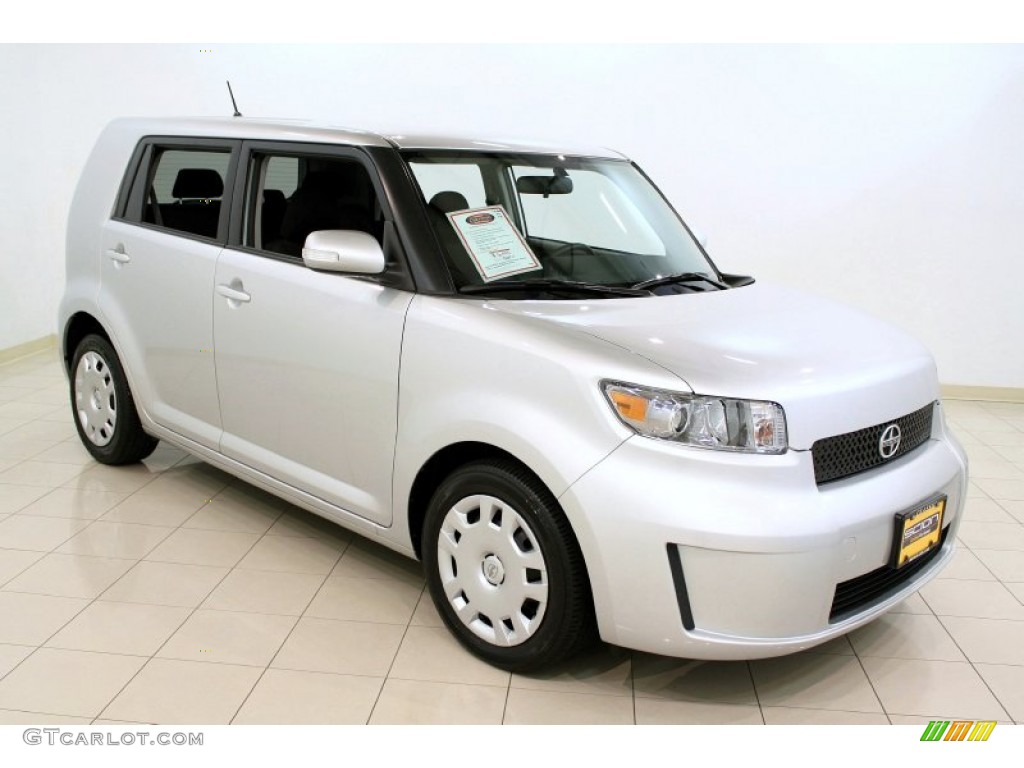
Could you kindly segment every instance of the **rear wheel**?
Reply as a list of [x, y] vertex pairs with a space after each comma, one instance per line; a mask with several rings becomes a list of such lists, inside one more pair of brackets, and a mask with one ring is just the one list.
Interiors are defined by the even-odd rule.
[[432, 599], [446, 624], [464, 646], [490, 663], [507, 670], [522, 672], [552, 665], [592, 643], [595, 635], [589, 582], [577, 542], [566, 519], [554, 498], [536, 478], [511, 461], [468, 464], [451, 474], [436, 491], [424, 519], [423, 556]]
[[71, 367], [70, 388], [71, 404], [77, 430], [84, 446], [97, 461], [107, 464], [118, 465], [141, 461], [152, 453], [159, 441], [143, 431], [122, 366], [111, 344], [102, 336], [91, 334], [82, 339], [75, 351]]

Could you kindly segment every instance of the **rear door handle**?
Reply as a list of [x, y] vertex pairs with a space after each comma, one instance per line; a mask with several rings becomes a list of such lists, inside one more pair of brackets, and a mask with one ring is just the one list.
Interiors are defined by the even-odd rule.
[[106, 256], [117, 264], [128, 264], [131, 260], [130, 255], [125, 252], [123, 245], [119, 245], [117, 248], [111, 249], [107, 249], [105, 252]]
[[251, 300], [250, 294], [238, 288], [225, 284], [217, 284], [216, 289], [217, 293], [226, 298], [232, 301], [246, 303]]

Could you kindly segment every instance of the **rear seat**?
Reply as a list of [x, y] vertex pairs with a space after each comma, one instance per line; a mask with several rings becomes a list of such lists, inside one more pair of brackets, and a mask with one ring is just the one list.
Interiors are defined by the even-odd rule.
[[171, 193], [177, 200], [173, 203], [159, 205], [163, 226], [173, 229], [211, 238], [216, 237], [224, 187], [222, 178], [216, 170], [205, 168], [182, 168], [178, 173]]

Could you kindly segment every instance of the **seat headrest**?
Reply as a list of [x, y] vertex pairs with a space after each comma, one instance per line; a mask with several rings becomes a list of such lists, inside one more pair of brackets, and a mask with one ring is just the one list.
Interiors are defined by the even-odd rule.
[[467, 199], [461, 193], [454, 191], [442, 191], [434, 195], [429, 202], [429, 205], [445, 213], [468, 209], [469, 205]]
[[172, 196], [179, 199], [203, 199], [220, 198], [223, 194], [224, 187], [222, 178], [216, 170], [203, 168], [183, 168], [178, 171], [172, 192]]
[[340, 196], [337, 177], [323, 172], [309, 173], [302, 185], [293, 195], [286, 208], [280, 230], [283, 237], [294, 242], [303, 242], [310, 232], [319, 230], [350, 229], [369, 231], [372, 219], [369, 210], [362, 202], [350, 200]]
[[284, 206], [286, 202], [286, 198], [284, 193], [282, 190], [274, 189], [266, 189], [262, 192], [264, 205], [265, 204]]
[[368, 200], [371, 195], [371, 182], [366, 169], [356, 161], [332, 161], [326, 164], [320, 164], [310, 169], [301, 182], [299, 190], [306, 194], [330, 195], [340, 199], [351, 199], [359, 201]]
[[312, 171], [306, 174], [296, 192], [299, 197], [304, 196], [317, 195], [338, 197], [340, 193], [339, 185], [335, 174], [321, 170], [319, 171]]

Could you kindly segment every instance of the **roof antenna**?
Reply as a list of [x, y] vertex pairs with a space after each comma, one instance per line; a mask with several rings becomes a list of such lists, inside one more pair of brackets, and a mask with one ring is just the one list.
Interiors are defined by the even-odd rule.
[[242, 115], [238, 109], [237, 104], [235, 100], [231, 86], [230, 81], [226, 81], [233, 107], [234, 111], [233, 117], [242, 117]]

